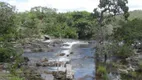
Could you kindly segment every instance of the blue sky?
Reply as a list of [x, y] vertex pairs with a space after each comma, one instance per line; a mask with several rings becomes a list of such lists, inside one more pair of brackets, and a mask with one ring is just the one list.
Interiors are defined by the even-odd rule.
[[[63, 12], [72, 11], [77, 10], [75, 11], [80, 10], [78, 11], [85, 10], [91, 12], [92, 12], [94, 8], [96, 8], [99, 3], [99, 0], [0, 0], [1, 1], [7, 2], [11, 4], [11, 5], [15, 5], [18, 10], [19, 11], [23, 11], [30, 10], [31, 7], [40, 6], [44, 6], [52, 8], [56, 8], [58, 11], [59, 12]], [[128, 5], [131, 11], [134, 10], [142, 10], [142, 0], [128, 0], [129, 2], [129, 4]]]

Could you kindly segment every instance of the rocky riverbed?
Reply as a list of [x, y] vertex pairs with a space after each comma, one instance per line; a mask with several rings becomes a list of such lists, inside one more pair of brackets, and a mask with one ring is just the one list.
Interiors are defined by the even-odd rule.
[[[46, 52], [31, 53], [24, 53], [24, 55], [22, 56], [28, 57], [30, 61], [28, 62], [28, 66], [31, 67], [36, 67], [38, 72], [40, 73], [42, 78], [45, 80], [53, 80], [53, 78], [57, 80], [66, 80], [67, 78], [73, 80], [72, 78], [74, 78], [76, 80], [94, 80], [95, 67], [94, 60], [94, 50], [91, 46], [86, 43], [82, 42], [83, 43], [78, 43], [78, 42], [73, 44], [73, 41], [69, 41], [70, 44], [72, 44], [69, 55], [65, 55], [68, 54], [68, 51], [62, 51], [65, 49], [60, 49], [60, 45], [57, 45], [51, 48], [54, 50]], [[65, 52], [66, 53], [61, 53], [61, 52]], [[68, 74], [69, 76], [66, 75]], [[70, 76], [71, 75], [73, 76]]]

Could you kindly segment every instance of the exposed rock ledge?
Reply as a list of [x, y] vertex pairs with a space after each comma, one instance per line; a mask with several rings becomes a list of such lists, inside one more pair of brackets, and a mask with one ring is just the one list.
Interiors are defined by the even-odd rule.
[[53, 48], [59, 46], [61, 45], [59, 44], [63, 43], [59, 40], [53, 40], [50, 42], [43, 41], [39, 40], [35, 40], [35, 41], [22, 44], [20, 46], [24, 51], [25, 53], [38, 52], [49, 52], [53, 51]]

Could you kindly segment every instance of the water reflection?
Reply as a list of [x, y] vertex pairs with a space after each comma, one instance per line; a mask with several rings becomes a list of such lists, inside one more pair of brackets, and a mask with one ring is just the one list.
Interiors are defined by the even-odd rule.
[[74, 74], [75, 80], [94, 80], [94, 74], [95, 70], [93, 69], [95, 69], [94, 60], [94, 56], [95, 50], [93, 50], [93, 49], [88, 46], [90, 45], [81, 45], [83, 46], [79, 46], [78, 49], [74, 49], [73, 52], [74, 50], [74, 55], [71, 56], [71, 63], [73, 67], [75, 75]]

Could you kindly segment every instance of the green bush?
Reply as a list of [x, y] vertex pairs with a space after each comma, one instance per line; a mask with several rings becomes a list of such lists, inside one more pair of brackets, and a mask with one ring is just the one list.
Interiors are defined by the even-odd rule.
[[101, 74], [105, 74], [106, 72], [106, 68], [103, 66], [99, 66], [97, 72]]
[[16, 50], [12, 47], [0, 47], [0, 62], [7, 62], [11, 61], [11, 58], [14, 58], [16, 55]]
[[14, 76], [9, 79], [11, 80], [25, 80], [16, 76]]
[[142, 61], [138, 61], [140, 62], [138, 63], [140, 68], [142, 69]]
[[22, 52], [23, 53], [21, 48], [14, 47], [14, 44], [9, 42], [4, 42], [0, 44], [0, 62], [10, 62], [14, 61], [21, 56]]
[[126, 45], [122, 45], [124, 46], [118, 46], [117, 49], [114, 54], [116, 57], [123, 59], [127, 58], [133, 55], [133, 53], [134, 53], [132, 48]]
[[97, 73], [100, 74], [102, 79], [104, 80], [108, 80], [107, 71], [105, 67], [103, 66], [99, 66], [97, 70]]

